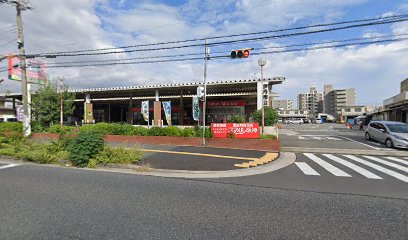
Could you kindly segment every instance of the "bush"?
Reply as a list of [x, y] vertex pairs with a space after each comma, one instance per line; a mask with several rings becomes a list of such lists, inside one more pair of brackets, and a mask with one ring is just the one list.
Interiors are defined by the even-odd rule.
[[229, 121], [228, 119], [228, 123], [242, 123], [246, 122], [246, 120], [244, 116], [238, 115], [234, 115]]
[[51, 125], [47, 130], [46, 128], [46, 132], [50, 133], [65, 134], [74, 133], [75, 128], [74, 127], [66, 126], [62, 126], [62, 129], [60, 125], [56, 124], [53, 124], [55, 125]]
[[177, 137], [182, 136], [182, 132], [181, 129], [175, 126], [170, 126], [166, 128], [164, 128], [165, 130], [165, 135], [168, 136], [175, 136]]
[[80, 132], [85, 132], [92, 131], [97, 132], [102, 135], [106, 135], [111, 134], [112, 130], [111, 129], [111, 124], [107, 123], [96, 123], [98, 124], [93, 124], [85, 125], [80, 128]]
[[275, 139], [273, 140], [277, 139], [276, 135], [266, 134], [265, 135], [261, 135], [261, 139]]
[[133, 135], [140, 136], [147, 136], [148, 134], [148, 129], [144, 127], [134, 127], [133, 131]]
[[96, 155], [95, 156], [89, 163], [90, 163], [91, 167], [96, 164], [106, 164], [110, 163], [119, 164], [132, 164], [137, 162], [142, 159], [143, 155], [143, 154], [139, 147], [135, 148], [131, 148], [115, 147], [105, 146], [103, 150]]
[[186, 137], [194, 137], [196, 136], [196, 132], [195, 128], [185, 128], [181, 130], [181, 136]]
[[0, 123], [0, 135], [1, 133], [10, 132], [22, 132], [22, 123], [16, 122], [4, 122]]
[[[264, 110], [264, 114], [265, 126], [272, 126], [272, 125], [277, 123], [279, 116], [278, 112], [276, 110], [269, 107], [265, 107]], [[262, 124], [262, 110], [258, 110], [254, 112], [253, 111], [252, 116], [255, 122], [257, 122], [260, 124]]]
[[135, 126], [132, 125], [124, 123], [123, 124], [113, 123], [111, 124], [110, 125], [110, 133], [108, 134], [115, 135], [133, 135]]
[[72, 143], [69, 148], [70, 156], [71, 159], [75, 166], [84, 167], [88, 165], [89, 160], [97, 154], [103, 149], [104, 145], [103, 137], [101, 133], [97, 131], [93, 130], [89, 130], [87, 131], [81, 131], [76, 138], [73, 139]]
[[152, 128], [148, 129], [148, 136], [166, 136], [166, 130], [163, 129], [165, 128], [157, 127], [150, 127]]

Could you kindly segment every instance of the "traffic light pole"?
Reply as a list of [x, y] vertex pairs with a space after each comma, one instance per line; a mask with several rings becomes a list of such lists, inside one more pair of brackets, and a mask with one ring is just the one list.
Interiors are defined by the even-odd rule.
[[[262, 135], [264, 135], [265, 118], [265, 108], [264, 99], [262, 102]], [[262, 88], [264, 85], [263, 70], [263, 66], [261, 66], [261, 76]]]
[[22, 92], [23, 108], [23, 133], [25, 137], [29, 136], [31, 133], [31, 118], [29, 113], [28, 98], [27, 75], [26, 69], [27, 70], [25, 53], [24, 40], [23, 28], [21, 12], [23, 7], [20, 1], [16, 1], [17, 19], [18, 41], [18, 45], [20, 57], [21, 79]]
[[205, 146], [206, 142], [205, 143], [205, 138], [206, 116], [206, 101], [207, 75], [207, 64], [209, 56], [208, 52], [207, 39], [205, 39], [205, 56], [204, 75], [204, 89], [203, 104], [202, 123], [202, 145]]

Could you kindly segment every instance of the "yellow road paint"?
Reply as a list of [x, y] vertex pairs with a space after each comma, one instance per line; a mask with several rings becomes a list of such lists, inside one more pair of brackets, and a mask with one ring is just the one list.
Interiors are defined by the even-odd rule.
[[196, 153], [188, 152], [180, 152], [161, 150], [143, 149], [142, 150], [142, 151], [147, 152], [149, 152], [165, 153], [174, 154], [188, 155], [197, 156], [207, 157], [220, 158], [224, 158], [249, 161], [254, 161], [260, 158], [251, 158], [232, 156], [219, 155], [211, 154]]
[[267, 153], [262, 157], [249, 162], [247, 162], [240, 164], [234, 164], [234, 166], [243, 168], [256, 167], [256, 166], [271, 162], [272, 161], [276, 160], [278, 156], [278, 153]]

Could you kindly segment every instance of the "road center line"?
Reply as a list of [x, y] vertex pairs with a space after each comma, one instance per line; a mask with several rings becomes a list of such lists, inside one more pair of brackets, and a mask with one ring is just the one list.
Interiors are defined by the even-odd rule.
[[325, 161], [321, 159], [315, 155], [310, 153], [304, 153], [304, 155], [310, 159], [324, 168], [331, 173], [336, 176], [345, 177], [350, 177], [352, 176], [348, 174], [340, 169]]
[[1, 166], [0, 165], [0, 170], [3, 169], [14, 167], [21, 165], [19, 164], [7, 164], [9, 165]]

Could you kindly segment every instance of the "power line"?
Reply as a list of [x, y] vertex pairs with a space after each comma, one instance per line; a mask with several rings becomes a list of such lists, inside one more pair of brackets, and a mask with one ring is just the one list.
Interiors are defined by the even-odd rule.
[[9, 45], [10, 44], [17, 41], [17, 39], [15, 38], [11, 40], [0, 46], [0, 48], [2, 48]]
[[[215, 42], [207, 45], [211, 46], [222, 45], [241, 42], [259, 41], [260, 40], [283, 38], [297, 36], [312, 34], [327, 32], [335, 31], [353, 28], [368, 26], [379, 25], [400, 22], [404, 21], [408, 21], [408, 18], [403, 19], [388, 21], [384, 21], [367, 23], [361, 24], [349, 25], [341, 27], [326, 29], [317, 30], [305, 32], [300, 32], [280, 35], [276, 35], [266, 36], [254, 38], [249, 38], [237, 40], [224, 41], [220, 42]], [[85, 56], [97, 55], [120, 54], [134, 52], [154, 51], [175, 49], [179, 49], [183, 48], [192, 47], [203, 46], [203, 44], [189, 44], [191, 45], [186, 45], [167, 47], [154, 48], [144, 49], [138, 49], [118, 51], [102, 52], [95, 53], [57, 54], [52, 55], [36, 54], [30, 54], [26, 56], [32, 58], [35, 57], [62, 57]]]
[[[52, 63], [44, 63], [48, 65], [48, 66], [64, 64], [70, 64], [75, 63], [73, 64], [86, 63], [102, 63], [113, 62], [124, 61], [139, 60], [146, 59], [169, 58], [179, 57], [194, 56], [201, 56], [203, 53], [188, 53], [186, 54], [166, 55], [150, 56], [130, 58], [118, 59], [93, 60], [79, 61], [56, 62]], [[256, 48], [256, 50], [267, 49], [280, 49], [284, 48], [293, 47], [307, 46], [321, 44], [337, 43], [346, 42], [359, 41], [363, 40], [380, 39], [394, 37], [404, 36], [408, 35], [408, 33], [406, 34], [388, 35], [384, 36], [366, 37], [347, 39], [335, 40], [331, 41], [315, 42], [300, 44], [296, 44], [279, 46]], [[212, 53], [224, 53], [227, 51], [218, 51]]]
[[[370, 41], [355, 43], [347, 43], [328, 46], [319, 46], [306, 48], [288, 49], [277, 51], [271, 51], [255, 52], [250, 55], [273, 54], [293, 52], [313, 50], [326, 49], [340, 47], [352, 46], [365, 45], [381, 43], [392, 42], [403, 41], [408, 40], [408, 38], [402, 38], [398, 39], [390, 39], [386, 40]], [[97, 64], [67, 65], [60, 65], [50, 66], [47, 68], [62, 68], [83, 67], [95, 67], [102, 66], [125, 65], [129, 65], [146, 64], [153, 63], [174, 62], [189, 61], [198, 60], [202, 60], [202, 57], [198, 58], [188, 58], [174, 59], [160, 60], [144, 61], [124, 62], [102, 63]], [[210, 57], [210, 59], [221, 59], [230, 58], [230, 55], [218, 55]]]
[[[353, 20], [323, 24], [319, 24], [299, 27], [290, 28], [282, 29], [267, 31], [257, 32], [238, 34], [219, 36], [204, 38], [199, 38], [183, 40], [157, 43], [132, 45], [119, 47], [102, 48], [96, 49], [91, 49], [71, 51], [49, 52], [45, 53], [31, 54], [36, 56], [45, 55], [57, 55], [62, 56], [66, 53], [79, 53], [94, 52], [110, 50], [121, 49], [133, 48], [151, 46], [157, 46], [162, 45], [184, 43], [188, 42], [201, 41], [207, 39], [211, 40], [216, 39], [228, 38], [242, 36], [256, 35], [270, 33], [298, 30], [310, 28], [326, 27], [331, 26], [337, 25], [341, 25], [353, 23], [368, 22], [383, 20], [389, 20], [403, 18], [408, 17], [408, 14], [403, 14], [399, 15], [395, 15], [386, 17], [380, 17], [374, 18]], [[193, 44], [188, 46], [203, 46], [203, 44]], [[120, 52], [126, 52], [126, 50]], [[130, 51], [135, 51], [133, 50], [127, 50]]]

